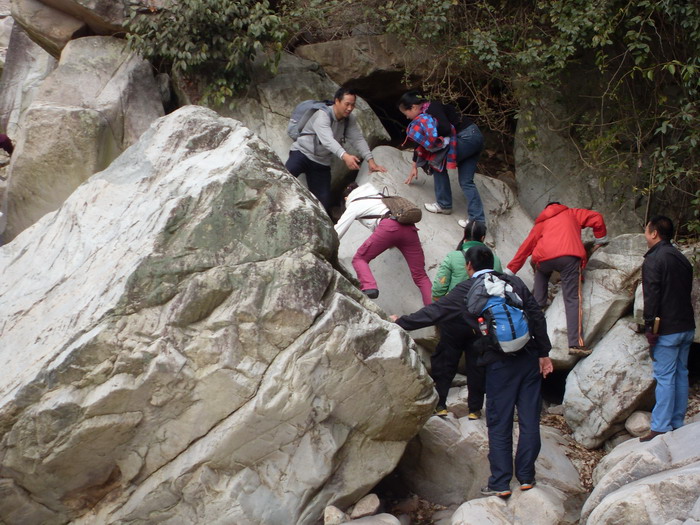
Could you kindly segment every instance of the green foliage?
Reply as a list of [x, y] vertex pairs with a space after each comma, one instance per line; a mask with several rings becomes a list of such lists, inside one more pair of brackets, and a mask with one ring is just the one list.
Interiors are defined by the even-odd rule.
[[226, 98], [248, 86], [250, 65], [257, 53], [265, 49], [279, 51], [284, 37], [279, 16], [272, 11], [268, 1], [238, 0], [173, 0], [164, 8], [133, 8], [130, 14], [127, 37], [131, 46], [158, 67], [188, 78], [196, 78], [205, 82], [204, 101], [221, 105]]

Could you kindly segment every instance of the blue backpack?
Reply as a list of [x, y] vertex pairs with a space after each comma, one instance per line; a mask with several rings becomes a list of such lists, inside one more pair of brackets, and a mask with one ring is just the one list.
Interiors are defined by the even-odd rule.
[[472, 285], [465, 299], [467, 311], [474, 316], [483, 318], [483, 323], [479, 322], [483, 335], [488, 336], [493, 344], [505, 354], [516, 352], [524, 347], [530, 339], [527, 317], [523, 309], [523, 304], [522, 300], [509, 283], [502, 279], [496, 273], [490, 272], [478, 276]]
[[[303, 130], [311, 117], [319, 110], [324, 110], [330, 115], [332, 111], [333, 102], [329, 100], [306, 100], [301, 102], [294, 108], [289, 121], [287, 131], [288, 136], [294, 140], [303, 134]], [[348, 119], [345, 119], [345, 125], [343, 139], [344, 141], [347, 130]]]

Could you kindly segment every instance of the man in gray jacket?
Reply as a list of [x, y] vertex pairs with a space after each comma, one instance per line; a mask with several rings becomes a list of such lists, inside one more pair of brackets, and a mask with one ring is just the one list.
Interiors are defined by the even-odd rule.
[[[358, 170], [363, 159], [367, 160], [371, 171], [387, 172], [385, 168], [376, 163], [352, 112], [355, 108], [356, 100], [356, 93], [348, 88], [340, 87], [334, 95], [334, 102], [329, 111], [319, 110], [308, 120], [296, 141], [292, 144], [289, 157], [285, 165], [289, 172], [296, 177], [305, 172], [309, 190], [316, 196], [327, 211], [330, 209], [331, 189], [331, 163], [334, 156], [342, 159], [350, 170]], [[360, 155], [360, 157], [348, 153], [343, 145], [346, 139]]]

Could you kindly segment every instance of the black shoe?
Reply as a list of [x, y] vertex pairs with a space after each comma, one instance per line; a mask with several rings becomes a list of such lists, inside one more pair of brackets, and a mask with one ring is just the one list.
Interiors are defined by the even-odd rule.
[[377, 289], [367, 289], [361, 291], [368, 297], [372, 299], [376, 299], [377, 298], [379, 294], [379, 290]]
[[504, 499], [510, 497], [512, 493], [511, 490], [507, 489], [502, 491], [494, 490], [487, 486], [480, 489], [481, 494], [485, 496], [497, 496]]

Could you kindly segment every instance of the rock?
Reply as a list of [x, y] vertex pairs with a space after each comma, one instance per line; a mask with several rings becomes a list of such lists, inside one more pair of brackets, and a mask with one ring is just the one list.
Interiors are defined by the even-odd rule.
[[629, 416], [625, 422], [625, 429], [634, 437], [639, 437], [650, 430], [651, 413], [646, 411], [635, 411]]
[[[504, 264], [508, 262], [519, 246], [520, 236], [524, 239], [532, 224], [519, 206], [513, 194], [502, 182], [477, 174], [475, 180], [485, 206], [488, 228], [486, 243], [493, 248]], [[370, 265], [378, 284], [380, 293], [376, 303], [387, 313], [400, 315], [412, 313], [423, 306], [418, 289], [413, 282], [404, 259], [398, 250], [388, 250], [375, 259]], [[381, 191], [385, 186], [390, 194], [399, 194], [423, 208], [424, 203], [434, 201], [433, 181], [422, 173], [417, 181], [409, 186], [403, 183], [411, 165], [411, 153], [382, 145], [373, 150], [376, 161], [388, 169], [388, 173], [369, 173], [366, 165], [361, 169], [357, 180], [359, 184], [370, 182]], [[453, 251], [462, 237], [463, 230], [456, 221], [467, 216], [464, 196], [455, 183], [453, 172], [453, 214], [449, 216], [432, 214], [423, 209], [422, 219], [417, 225], [424, 248], [427, 275], [433, 279], [440, 264], [448, 252]], [[358, 248], [370, 236], [370, 231], [356, 220], [341, 240], [339, 251], [339, 259], [350, 275], [355, 276], [351, 261]], [[431, 328], [410, 332], [414, 338], [432, 337], [435, 331]], [[529, 266], [518, 275], [530, 285], [534, 278]]]
[[[588, 166], [581, 159], [581, 155], [562, 121], [569, 110], [561, 104], [561, 98], [545, 89], [538, 90], [539, 101], [532, 103], [526, 101], [520, 106], [524, 116], [532, 110], [531, 118], [520, 118], [515, 135], [514, 152], [518, 186], [518, 196], [522, 206], [532, 217], [536, 217], [550, 201], [557, 201], [571, 207], [594, 209], [603, 214], [610, 234], [615, 235], [624, 232], [639, 231], [639, 215], [643, 216], [643, 210], [635, 210], [634, 196], [630, 185], [617, 185], [612, 181], [600, 180], [601, 174]], [[569, 101], [581, 100], [570, 96], [565, 98]], [[630, 202], [628, 206], [620, 206], [619, 202]], [[570, 83], [567, 89], [574, 87], [574, 83]]]
[[601, 446], [606, 439], [624, 427], [625, 421], [651, 393], [653, 389], [652, 366], [648, 350], [648, 344], [644, 336], [630, 331], [628, 325], [630, 318], [623, 318], [600, 340], [592, 354], [579, 362], [567, 377], [563, 403], [565, 419], [573, 431], [573, 437], [584, 446], [591, 449]]
[[352, 511], [350, 514], [350, 518], [355, 519], [361, 518], [367, 516], [371, 516], [378, 513], [381, 508], [381, 502], [376, 494], [368, 494], [368, 495], [359, 500], [353, 507]]
[[[432, 417], [418, 434], [409, 444], [399, 466], [399, 472], [403, 481], [412, 492], [429, 501], [447, 506], [481, 497], [480, 490], [487, 482], [490, 472], [488, 460], [488, 438], [485, 420], [470, 421], [466, 418], [459, 419]], [[559, 431], [544, 425], [541, 429], [542, 439], [542, 448], [536, 464], [538, 487], [546, 487], [556, 492], [563, 514], [577, 513], [584, 491], [580, 484], [577, 470], [565, 454], [566, 440]], [[515, 424], [514, 443], [517, 442], [518, 430]]]
[[60, 57], [62, 51], [70, 40], [86, 36], [90, 33], [87, 25], [83, 21], [50, 6], [39, 0], [12, 0], [12, 15], [15, 21], [24, 29], [31, 39], [56, 59]]
[[[634, 440], [623, 443], [602, 459], [593, 473], [594, 489], [581, 510], [581, 523], [614, 523], [612, 516], [619, 516], [626, 508], [630, 514], [625, 523], [666, 523], [672, 519], [689, 517], [690, 510], [698, 499], [697, 489], [700, 471], [700, 449], [696, 446], [700, 433], [700, 423], [693, 423], [644, 443]], [[629, 498], [630, 504], [623, 503]]]
[[[319, 69], [317, 64], [283, 53], [276, 75], [272, 76], [258, 65], [253, 74], [254, 81], [246, 96], [235, 100], [235, 107], [216, 107], [217, 112], [225, 116], [230, 116], [241, 121], [267, 142], [284, 163], [288, 159], [291, 141], [286, 132], [289, 119], [294, 108], [299, 102], [309, 99], [323, 100], [332, 98], [339, 85], [332, 81]], [[357, 105], [354, 111], [365, 138], [371, 148], [389, 141], [390, 137], [378, 118], [363, 99], [358, 98]], [[350, 172], [340, 159], [336, 159], [332, 165], [332, 186], [337, 189]]]
[[469, 413], [468, 400], [468, 387], [453, 387], [448, 391], [447, 404], [448, 410], [458, 418], [466, 417]]
[[[633, 302], [635, 285], [641, 278], [641, 266], [644, 254], [647, 250], [643, 235], [637, 234], [625, 234], [613, 238], [610, 244], [596, 251], [590, 259], [584, 272], [584, 281], [582, 285], [582, 298], [584, 340], [587, 346], [595, 351], [598, 342], [629, 309]], [[556, 368], [570, 369], [579, 358], [568, 355], [567, 327], [562, 293], [557, 293], [546, 313], [548, 333], [553, 348], [550, 354]]]
[[46, 78], [37, 92], [31, 105], [23, 115], [11, 166], [8, 191], [8, 224], [4, 240], [10, 240], [46, 213], [59, 207], [68, 195], [92, 174], [107, 167], [116, 156], [136, 141], [152, 122], [164, 113], [149, 63], [126, 51], [125, 42], [111, 37], [88, 37], [73, 41], [65, 48], [59, 67]]
[[344, 523], [341, 525], [402, 525], [401, 521], [393, 515], [389, 514], [377, 514], [379, 515], [365, 517], [358, 519], [352, 520]]
[[57, 67], [57, 61], [39, 46], [33, 42], [18, 24], [13, 24], [3, 72], [0, 81], [0, 127], [12, 138], [16, 138], [19, 133], [19, 122], [21, 115], [31, 103], [39, 86], [46, 76]]
[[700, 482], [700, 461], [673, 471], [666, 471], [626, 485], [608, 496], [590, 513], [586, 522], [590, 524], [611, 525], [621, 523], [673, 523], [671, 522], [691, 524], [700, 521], [700, 507], [698, 493]]
[[107, 169], [80, 186], [56, 213], [49, 214], [0, 250], [0, 322], [4, 340], [0, 352], [0, 520], [7, 523], [13, 515], [29, 523], [215, 522], [309, 525], [317, 521], [331, 502], [342, 509], [366, 493], [396, 467], [407, 443], [427, 420], [437, 399], [431, 383], [406, 334], [371, 311], [372, 305], [332, 265], [337, 240], [327, 217], [310, 193], [286, 172], [270, 149], [239, 123], [202, 108], [187, 107], [160, 119]]
[[10, 39], [11, 32], [14, 25], [13, 20], [10, 16], [4, 16], [0, 12], [0, 77], [4, 67], [6, 54]]
[[479, 490], [487, 479], [490, 473], [487, 457], [488, 447], [485, 420], [470, 421], [465, 418], [460, 419], [431, 417], [415, 438], [409, 444], [398, 468], [402, 480], [412, 492], [429, 501], [443, 505], [461, 504], [465, 501], [479, 496]]
[[563, 503], [564, 495], [555, 489], [538, 484], [536, 488], [523, 492], [516, 490], [507, 501], [496, 497], [484, 497], [469, 501], [460, 506], [453, 515], [450, 524], [455, 525], [481, 525], [487, 523], [491, 525], [509, 525], [515, 523], [535, 523], [539, 525], [560, 525], [577, 523], [576, 518], [567, 516]]
[[[427, 64], [434, 62], [430, 55], [413, 47], [410, 52], [394, 35], [366, 35], [299, 46], [295, 49], [295, 53], [303, 58], [318, 63], [329, 76], [340, 85], [344, 85], [351, 81], [356, 83], [370, 76], [375, 84], [384, 87], [395, 83], [395, 79], [402, 77], [406, 70], [418, 71]], [[382, 77], [388, 82], [381, 82]], [[394, 98], [398, 100], [399, 93]]]
[[324, 509], [324, 525], [339, 525], [348, 521], [349, 520], [349, 516], [341, 510], [331, 504]]

